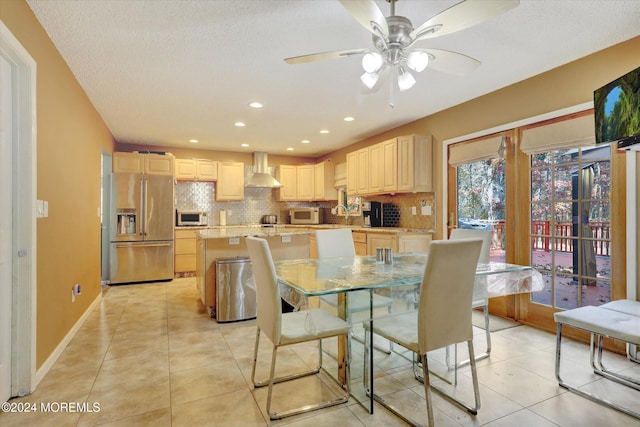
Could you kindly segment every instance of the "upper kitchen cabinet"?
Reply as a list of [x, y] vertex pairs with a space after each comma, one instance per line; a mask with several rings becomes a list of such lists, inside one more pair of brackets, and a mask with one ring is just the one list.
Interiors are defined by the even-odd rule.
[[334, 186], [335, 170], [334, 163], [330, 161], [324, 161], [314, 165], [314, 183], [313, 200], [337, 200], [338, 196], [337, 191]]
[[277, 180], [282, 184], [281, 188], [277, 189], [279, 201], [293, 201], [297, 200], [297, 167], [293, 165], [280, 165], [277, 169], [276, 176]]
[[174, 157], [171, 155], [149, 154], [122, 152], [114, 152], [112, 159], [112, 171], [115, 173], [143, 173], [155, 175], [168, 175], [172, 176], [174, 173]]
[[209, 160], [189, 159], [175, 159], [175, 178], [178, 180], [201, 181], [217, 181], [218, 171], [217, 162]]
[[215, 201], [223, 201], [244, 200], [244, 163], [240, 162], [218, 162], [217, 181], [215, 195]]
[[348, 153], [346, 157], [347, 169], [347, 191], [348, 195], [363, 195], [369, 193], [369, 152], [367, 147], [354, 152]]
[[347, 191], [349, 195], [365, 195], [384, 194], [400, 192], [427, 192], [432, 191], [432, 147], [431, 137], [416, 135], [408, 135], [379, 143], [347, 154]]
[[433, 190], [432, 175], [432, 140], [431, 136], [416, 135], [409, 135], [398, 138], [398, 192], [429, 192]]
[[295, 165], [279, 165], [276, 176], [282, 187], [278, 189], [278, 201], [306, 201], [337, 200], [337, 191], [334, 187], [334, 171], [333, 164], [329, 161], [325, 161], [317, 164]]
[[313, 200], [314, 192], [314, 165], [301, 165], [296, 167], [297, 169], [297, 200], [304, 201], [309, 201]]

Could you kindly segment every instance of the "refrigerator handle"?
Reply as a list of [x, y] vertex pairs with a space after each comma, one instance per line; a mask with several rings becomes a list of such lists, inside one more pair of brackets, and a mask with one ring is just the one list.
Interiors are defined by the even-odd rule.
[[146, 181], [143, 175], [140, 184], [140, 208], [142, 213], [140, 223], [140, 236], [146, 236]]

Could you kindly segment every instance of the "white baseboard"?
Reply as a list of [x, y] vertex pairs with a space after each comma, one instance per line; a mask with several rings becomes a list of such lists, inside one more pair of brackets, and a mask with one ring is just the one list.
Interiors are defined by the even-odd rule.
[[52, 353], [43, 364], [36, 372], [36, 377], [32, 392], [36, 389], [39, 384], [52, 367], [63, 352], [68, 344], [79, 330], [93, 310], [101, 301], [103, 297], [103, 293], [101, 291], [92, 303], [74, 325]]

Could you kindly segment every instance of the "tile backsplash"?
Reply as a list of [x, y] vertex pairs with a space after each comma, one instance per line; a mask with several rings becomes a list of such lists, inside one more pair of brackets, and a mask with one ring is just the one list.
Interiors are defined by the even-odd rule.
[[[323, 211], [323, 221], [327, 223], [340, 224], [345, 223], [345, 218], [331, 214], [331, 208], [337, 205], [337, 201], [313, 202], [281, 202], [277, 200], [277, 190], [268, 188], [245, 188], [245, 198], [241, 201], [235, 201], [215, 202], [215, 182], [187, 182], [179, 181], [176, 185], [176, 210], [183, 210], [206, 211], [209, 218], [209, 225], [219, 225], [219, 212], [223, 210], [227, 211], [227, 225], [254, 224], [259, 224], [263, 215], [274, 214], [278, 216], [278, 223], [289, 223], [288, 212], [291, 207], [320, 207]], [[411, 193], [391, 195], [373, 196], [365, 200], [393, 204], [398, 208], [386, 209], [394, 215], [398, 227], [404, 228], [434, 230], [436, 222], [435, 193]], [[348, 217], [347, 223], [351, 225], [363, 225], [362, 215]], [[421, 215], [421, 205], [430, 206], [431, 215]], [[245, 181], [253, 172], [253, 166], [245, 166]], [[412, 207], [416, 208], [416, 215], [412, 215]], [[269, 168], [269, 173], [273, 174], [273, 168]]]

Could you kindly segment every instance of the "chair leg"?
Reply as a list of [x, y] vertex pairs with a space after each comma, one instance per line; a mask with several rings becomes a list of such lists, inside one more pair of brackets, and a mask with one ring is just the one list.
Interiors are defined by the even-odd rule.
[[[350, 363], [349, 358], [345, 359], [346, 380], [346, 384], [341, 384], [334, 378], [337, 384], [345, 390], [345, 394], [333, 400], [305, 406], [281, 412], [271, 412], [271, 404], [274, 385], [282, 382], [316, 374], [320, 371], [322, 364], [322, 340], [318, 340], [319, 352], [319, 359], [318, 368], [300, 373], [281, 377], [275, 379], [275, 370], [278, 346], [273, 346], [271, 361], [269, 379], [261, 382], [256, 382], [255, 380], [260, 334], [260, 327], [257, 328], [252, 371], [252, 381], [255, 388], [268, 386], [266, 410], [271, 420], [275, 420], [319, 409], [344, 403], [348, 401], [350, 394]], [[348, 337], [344, 336], [347, 341], [347, 355], [350, 355], [350, 347]]]
[[[484, 322], [485, 326], [486, 348], [485, 352], [475, 357], [475, 361], [479, 361], [489, 357], [492, 349], [491, 342], [490, 325], [490, 321], [488, 309], [488, 305], [484, 304], [483, 308]], [[471, 361], [468, 359], [457, 363], [457, 356], [455, 359], [453, 365], [450, 361], [450, 351], [448, 346], [446, 352], [445, 358], [448, 369], [452, 370], [456, 367], [462, 367], [468, 365]]]

